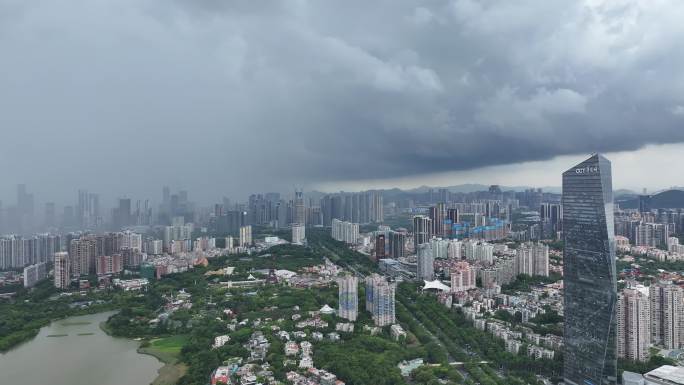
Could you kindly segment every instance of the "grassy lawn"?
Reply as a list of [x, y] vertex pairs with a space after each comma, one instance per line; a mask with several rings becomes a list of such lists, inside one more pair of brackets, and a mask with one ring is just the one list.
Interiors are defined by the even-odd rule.
[[164, 363], [172, 365], [176, 363], [180, 354], [182, 347], [187, 341], [188, 337], [183, 335], [177, 335], [169, 337], [156, 339], [151, 340], [148, 346], [140, 347], [138, 352], [151, 355], [157, 358]]
[[151, 341], [151, 348], [164, 352], [169, 353], [179, 354], [183, 345], [187, 342], [188, 337], [183, 335], [175, 335], [167, 338], [155, 339]]

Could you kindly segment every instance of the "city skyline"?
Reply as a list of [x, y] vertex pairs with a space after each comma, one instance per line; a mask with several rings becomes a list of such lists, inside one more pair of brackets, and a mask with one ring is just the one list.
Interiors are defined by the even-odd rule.
[[684, 155], [684, 1], [670, 0], [383, 0], [377, 1], [255, 0], [0, 0], [0, 166], [0, 371], [10, 384], [31, 383], [47, 378], [55, 384], [286, 385], [684, 385], [684, 181], [680, 168]]

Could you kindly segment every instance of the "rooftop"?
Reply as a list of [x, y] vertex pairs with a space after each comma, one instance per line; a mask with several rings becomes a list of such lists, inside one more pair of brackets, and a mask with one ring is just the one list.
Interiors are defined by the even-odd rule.
[[668, 365], [664, 365], [645, 374], [644, 377], [650, 380], [659, 380], [666, 384], [684, 384], [684, 367], [677, 367]]

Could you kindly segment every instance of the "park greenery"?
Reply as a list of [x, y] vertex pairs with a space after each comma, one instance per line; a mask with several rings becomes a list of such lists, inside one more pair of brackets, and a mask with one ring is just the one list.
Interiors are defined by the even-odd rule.
[[558, 282], [556, 281], [562, 280], [562, 276], [556, 272], [551, 272], [548, 277], [536, 275], [534, 276], [523, 274], [518, 275], [515, 280], [508, 284], [502, 285], [501, 289], [502, 293], [512, 295], [521, 292], [530, 291], [530, 288], [534, 286], [543, 285]]

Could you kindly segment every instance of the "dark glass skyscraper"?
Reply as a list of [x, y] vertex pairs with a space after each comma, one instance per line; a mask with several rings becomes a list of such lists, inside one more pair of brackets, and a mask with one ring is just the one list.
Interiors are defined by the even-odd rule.
[[566, 385], [613, 385], [617, 383], [616, 338], [616, 303], [617, 299], [611, 166], [609, 161], [601, 155], [595, 155], [563, 173], [563, 190], [562, 205], [565, 248], [564, 253], [564, 380]]

